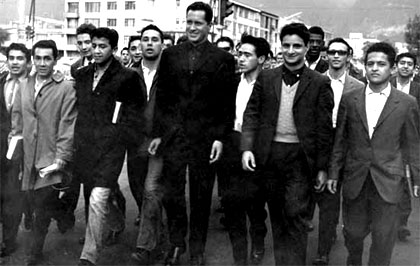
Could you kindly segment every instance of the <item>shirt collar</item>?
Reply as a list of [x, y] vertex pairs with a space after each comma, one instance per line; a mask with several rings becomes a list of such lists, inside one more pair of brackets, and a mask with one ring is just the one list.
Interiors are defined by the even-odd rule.
[[[387, 86], [387, 87], [380, 92], [379, 94], [384, 95], [388, 98], [390, 94], [391, 90], [391, 86], [389, 82]], [[370, 84], [368, 84], [368, 86], [366, 88], [366, 93], [365, 91], [366, 95], [376, 94], [375, 93], [370, 87]]]
[[337, 79], [332, 78], [328, 70], [327, 69], [327, 73], [326, 71], [328, 78], [329, 76], [330, 80], [333, 80], [340, 81], [340, 83], [344, 84], [345, 82], [346, 72], [345, 72]]
[[[24, 82], [27, 78], [27, 76], [25, 75], [23, 75], [19, 77], [18, 80], [20, 83]], [[6, 78], [7, 83], [8, 82], [12, 80], [13, 79], [10, 73], [9, 72]]]
[[255, 84], [256, 80], [254, 80], [249, 83], [248, 82], [245, 77], [245, 75], [243, 72], [241, 75], [241, 84], [243, 82], [247, 82], [245, 83], [251, 86], [253, 86]]
[[309, 67], [309, 66], [314, 65], [316, 66], [321, 59], [321, 56], [319, 56], [318, 59], [311, 63], [309, 63], [309, 62], [306, 58], [305, 61], [305, 65]]

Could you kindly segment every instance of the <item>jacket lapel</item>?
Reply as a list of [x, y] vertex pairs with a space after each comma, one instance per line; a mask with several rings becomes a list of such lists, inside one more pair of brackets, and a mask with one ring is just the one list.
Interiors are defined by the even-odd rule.
[[369, 131], [368, 127], [366, 111], [365, 98], [365, 90], [366, 89], [362, 90], [355, 96], [354, 101], [355, 99], [356, 108], [362, 122], [363, 126], [364, 127], [366, 131], [368, 136], [369, 136]]
[[343, 94], [349, 91], [353, 86], [353, 80], [350, 79], [348, 74], [346, 72], [345, 80], [343, 88]]
[[[119, 67], [122, 67], [120, 63], [114, 58], [113, 57], [112, 61], [99, 81], [95, 89], [95, 91], [98, 91], [103, 90], [104, 86], [105, 88], [107, 83], [108, 85], [108, 80], [109, 80], [116, 76], [115, 75]], [[93, 78], [92, 80], [92, 86], [93, 84]]]
[[310, 68], [305, 67], [301, 77], [300, 80], [294, 99], [294, 105], [299, 100], [303, 93], [308, 87], [310, 83], [311, 79], [311, 78], [308, 74], [308, 69]]
[[282, 82], [282, 77], [283, 67], [285, 66], [281, 66], [278, 70], [278, 75], [275, 76], [274, 87], [275, 85], [275, 93], [277, 97], [277, 99], [280, 103], [281, 97]]
[[391, 89], [391, 92], [380, 115], [377, 122], [373, 135], [374, 134], [387, 117], [395, 110], [398, 104], [399, 100], [396, 96], [395, 98], [395, 93], [394, 89]]

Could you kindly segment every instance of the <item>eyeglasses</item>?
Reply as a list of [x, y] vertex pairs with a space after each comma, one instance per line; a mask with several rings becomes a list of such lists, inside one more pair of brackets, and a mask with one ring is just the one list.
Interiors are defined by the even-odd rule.
[[336, 53], [340, 56], [344, 56], [347, 55], [348, 52], [347, 51], [337, 50], [328, 50], [325, 52], [329, 55], [335, 55]]

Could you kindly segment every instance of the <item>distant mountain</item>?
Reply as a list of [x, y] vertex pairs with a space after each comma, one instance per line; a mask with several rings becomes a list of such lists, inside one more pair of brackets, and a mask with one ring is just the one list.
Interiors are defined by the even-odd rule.
[[301, 19], [308, 25], [319, 25], [333, 33], [333, 36], [340, 36], [347, 37], [350, 32], [362, 32], [365, 36], [374, 35], [380, 39], [402, 40], [402, 32], [409, 18], [414, 16], [415, 13], [420, 14], [420, 0], [238, 0], [239, 2], [271, 12], [280, 16], [287, 16], [302, 11]]

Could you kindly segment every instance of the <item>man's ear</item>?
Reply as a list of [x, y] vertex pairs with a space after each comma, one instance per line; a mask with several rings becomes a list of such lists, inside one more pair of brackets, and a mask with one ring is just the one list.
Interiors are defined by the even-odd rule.
[[263, 65], [264, 63], [267, 59], [268, 58], [264, 55], [260, 56], [257, 58], [258, 62], [259, 65]]
[[118, 46], [115, 46], [113, 49], [113, 54], [116, 54], [118, 50]]

